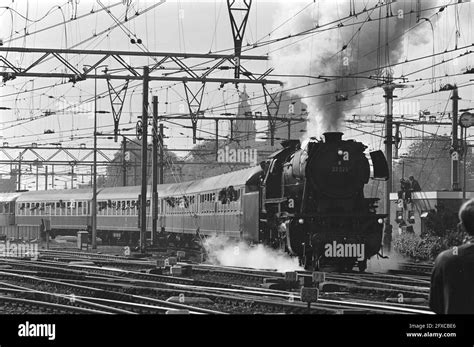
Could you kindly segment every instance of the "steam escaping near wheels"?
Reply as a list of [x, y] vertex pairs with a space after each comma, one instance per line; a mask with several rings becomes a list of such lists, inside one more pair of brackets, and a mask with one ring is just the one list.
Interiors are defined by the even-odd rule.
[[204, 242], [204, 247], [208, 256], [208, 260], [211, 264], [218, 265], [241, 267], [245, 267], [257, 269], [269, 269], [281, 272], [300, 270], [305, 270], [299, 264], [297, 257], [292, 257], [280, 250], [273, 249], [267, 246], [260, 244], [253, 246], [241, 241], [235, 241], [225, 236], [213, 236], [208, 238]]

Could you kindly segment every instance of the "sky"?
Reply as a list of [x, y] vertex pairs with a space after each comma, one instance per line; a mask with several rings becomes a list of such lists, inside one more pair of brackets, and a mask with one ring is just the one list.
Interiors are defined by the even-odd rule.
[[[373, 150], [383, 147], [383, 125], [339, 123], [340, 119], [351, 119], [353, 114], [383, 120], [384, 108], [383, 89], [374, 85], [375, 70], [363, 73], [367, 69], [386, 64], [388, 55], [394, 77], [407, 76], [404, 89], [397, 89], [394, 117], [417, 119], [419, 110], [442, 113], [451, 111], [450, 92], [438, 92], [441, 85], [448, 83], [459, 85], [460, 109], [473, 107], [472, 74], [461, 74], [465, 69], [474, 67], [473, 53], [455, 58], [473, 47], [451, 51], [474, 43], [473, 2], [452, 6], [456, 1], [422, 1], [422, 17], [429, 19], [416, 23], [415, 1], [399, 1], [392, 6], [393, 17], [378, 21], [379, 16], [384, 16], [387, 6], [365, 12], [375, 5], [376, 1], [353, 1], [357, 15], [349, 17], [352, 1], [273, 1], [253, 0], [243, 43], [245, 54], [268, 56], [266, 61], [243, 61], [242, 66], [258, 75], [274, 67], [268, 78], [282, 80], [284, 88], [299, 96], [309, 107], [308, 136], [318, 136], [325, 130], [343, 130], [346, 138], [354, 138], [365, 143]], [[167, 1], [162, 3], [149, 1], [31, 0], [14, 1], [0, 0], [0, 36], [5, 47], [48, 48], [67, 48], [101, 50], [231, 54], [233, 50], [232, 34], [226, 2], [221, 0], [209, 1]], [[81, 81], [74, 84], [57, 78], [19, 78], [0, 84], [0, 106], [12, 108], [0, 111], [3, 129], [1, 141], [11, 145], [48, 144], [60, 142], [65, 146], [92, 146], [94, 80]], [[243, 85], [207, 83], [201, 108], [207, 116], [236, 112], [239, 92], [243, 91]], [[160, 114], [180, 114], [187, 110], [183, 83], [154, 81], [150, 83], [150, 96], [158, 96]], [[123, 107], [120, 125], [123, 133], [134, 139], [134, 127], [142, 111], [142, 86], [140, 81], [130, 81]], [[166, 144], [171, 149], [188, 149], [193, 146], [189, 120], [165, 124]], [[434, 125], [422, 127], [402, 128], [402, 153], [410, 143], [409, 139], [431, 134], [450, 134], [450, 127]], [[1, 52], [2, 56], [15, 65], [24, 68], [41, 56], [37, 54]], [[246, 84], [253, 111], [264, 111], [261, 86]], [[79, 70], [95, 61], [90, 56], [69, 54], [63, 57]], [[98, 130], [109, 135], [113, 129], [112, 113], [98, 114]], [[52, 58], [31, 70], [39, 72], [61, 72], [65, 67]], [[200, 121], [197, 137], [213, 138], [214, 122]], [[123, 57], [128, 64], [139, 69], [154, 62], [151, 58]], [[108, 96], [97, 99], [97, 110], [111, 111]], [[358, 73], [358, 78], [336, 79], [322, 83], [318, 76], [345, 76]], [[113, 140], [99, 137], [98, 147], [120, 147]], [[107, 91], [107, 82], [98, 79], [97, 88], [99, 96]], [[215, 77], [233, 78], [233, 70], [226, 70], [216, 73]], [[349, 97], [347, 102], [335, 102], [335, 90]], [[116, 28], [100, 34], [126, 16], [128, 20]], [[121, 67], [111, 59], [105, 62], [111, 71]], [[219, 131], [223, 136], [228, 132], [228, 124], [221, 123]], [[2, 165], [0, 174], [8, 174], [10, 166]], [[449, 121], [448, 115], [437, 114], [437, 120]], [[101, 4], [112, 7], [110, 14], [102, 10]], [[433, 49], [436, 54], [434, 61], [437, 67], [431, 69]], [[306, 30], [315, 32], [302, 36], [294, 35]], [[256, 129], [265, 130], [266, 124], [259, 122]], [[131, 39], [143, 41], [141, 45], [131, 43]], [[195, 83], [190, 86], [196, 90], [201, 84]], [[79, 172], [87, 173], [87, 168], [78, 168]], [[389, 41], [387, 50], [384, 40], [387, 36]], [[123, 82], [113, 81], [114, 88]], [[54, 134], [43, 134], [47, 130], [53, 130]], [[448, 5], [443, 11], [438, 12], [442, 5]], [[268, 85], [273, 92], [279, 87]], [[73, 153], [80, 157], [82, 152], [78, 150]], [[47, 111], [57, 114], [45, 116]], [[317, 30], [317, 25], [328, 30]]]

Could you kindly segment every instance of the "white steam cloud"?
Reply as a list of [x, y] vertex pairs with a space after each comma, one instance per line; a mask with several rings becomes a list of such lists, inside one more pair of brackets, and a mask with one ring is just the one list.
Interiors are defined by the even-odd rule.
[[[281, 27], [275, 36], [282, 37], [318, 27], [320, 32], [310, 35], [295, 37], [291, 40], [285, 40], [282, 49], [274, 50], [270, 55], [276, 73], [286, 75], [303, 75], [299, 77], [284, 77], [280, 78], [285, 84], [285, 88], [292, 88], [310, 83], [321, 81], [303, 76], [327, 76], [327, 82], [296, 89], [292, 92], [303, 98], [308, 107], [309, 119], [306, 136], [318, 136], [327, 131], [338, 131], [345, 113], [350, 113], [358, 106], [363, 96], [362, 91], [380, 84], [378, 80], [387, 70], [378, 71], [377, 68], [386, 65], [387, 59], [391, 64], [404, 60], [407, 55], [404, 51], [411, 46], [430, 43], [431, 30], [428, 24], [416, 23], [415, 2], [406, 0], [392, 2], [387, 19], [387, 5], [379, 5], [376, 10], [369, 11], [347, 20], [339, 21], [349, 15], [351, 1], [337, 1], [321, 1], [307, 8], [304, 12], [297, 14], [300, 9], [293, 2], [280, 3], [281, 9], [274, 21], [276, 27], [285, 22], [295, 14], [295, 18]], [[367, 2], [355, 1], [356, 12], [374, 7], [378, 1], [370, 0]], [[437, 6], [437, 1], [421, 1], [422, 9]], [[433, 12], [425, 11], [420, 16], [429, 17]], [[351, 78], [336, 78], [330, 76], [346, 76], [351, 74]], [[437, 21], [434, 15], [432, 22]], [[325, 26], [328, 22], [333, 24]]]
[[298, 259], [290, 256], [283, 252], [270, 248], [261, 244], [251, 246], [244, 242], [232, 241], [225, 236], [214, 236], [205, 240], [204, 245], [208, 255], [208, 261], [216, 265], [243, 267], [258, 269], [265, 269], [276, 270], [282, 272], [288, 271], [303, 270], [299, 265]]
[[409, 262], [410, 260], [409, 258], [404, 256], [400, 254], [394, 250], [393, 250], [388, 254], [388, 258], [380, 258], [377, 256], [373, 256], [368, 262], [367, 271], [377, 273], [385, 273], [389, 270], [398, 270], [400, 267], [400, 263], [405, 262]]

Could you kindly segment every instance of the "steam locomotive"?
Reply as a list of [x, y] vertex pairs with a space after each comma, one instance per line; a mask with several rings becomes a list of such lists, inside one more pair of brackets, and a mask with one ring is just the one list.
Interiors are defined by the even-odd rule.
[[[365, 270], [368, 259], [378, 252], [381, 246], [383, 215], [376, 213], [377, 198], [364, 198], [363, 187], [369, 181], [370, 169], [369, 161], [364, 153], [366, 146], [359, 142], [342, 140], [342, 133], [324, 133], [324, 139], [320, 141], [313, 139], [303, 146], [297, 141], [289, 140], [282, 143], [282, 149], [274, 153], [258, 166], [190, 182], [158, 185], [157, 206], [153, 206], [152, 196], [147, 197], [147, 240], [149, 244], [164, 243], [185, 246], [195, 245], [208, 236], [223, 235], [235, 240], [244, 240], [250, 243], [264, 243], [299, 257], [301, 263], [308, 268], [318, 269], [325, 262], [338, 264], [350, 269], [357, 264], [360, 270]], [[0, 194], [0, 232], [17, 227], [15, 236], [20, 236], [21, 229], [47, 224], [54, 234], [75, 234], [80, 230], [90, 230], [92, 195], [92, 189], [35, 191], [10, 194]], [[130, 186], [97, 189], [97, 234], [102, 240], [102, 244], [137, 245], [139, 240], [140, 186]], [[382, 151], [370, 152], [374, 179], [387, 179], [388, 167]], [[158, 230], [155, 234], [151, 231], [153, 209], [156, 213]]]
[[[333, 263], [344, 269], [352, 269], [356, 262], [360, 271], [364, 271], [367, 266], [367, 259], [378, 253], [381, 245], [384, 219], [386, 215], [376, 213], [378, 198], [365, 198], [363, 189], [370, 179], [370, 163], [364, 152], [367, 147], [361, 143], [351, 140], [342, 140], [342, 133], [336, 132], [323, 133], [324, 141], [311, 140], [302, 149], [299, 141], [287, 141], [282, 144], [284, 148], [270, 156], [264, 166], [264, 176], [261, 189], [261, 228], [266, 231], [270, 241], [278, 240], [279, 245], [291, 254], [297, 255], [306, 268], [318, 269], [324, 263]], [[388, 176], [388, 166], [384, 154], [380, 151], [370, 152], [374, 179], [386, 180]]]

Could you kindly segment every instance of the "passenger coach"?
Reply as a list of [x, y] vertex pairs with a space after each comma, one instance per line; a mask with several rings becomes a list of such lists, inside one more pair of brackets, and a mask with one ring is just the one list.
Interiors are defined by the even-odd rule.
[[[259, 219], [258, 215], [259, 205], [258, 183], [262, 170], [259, 166], [217, 176], [189, 182], [159, 185], [157, 210], [158, 216], [158, 232], [169, 240], [189, 245], [198, 235], [207, 236], [219, 234], [238, 239], [243, 238], [257, 243], [259, 239], [258, 231]], [[74, 235], [80, 230], [91, 230], [91, 220], [92, 189], [36, 191], [20, 193], [16, 196], [16, 224], [23, 226], [37, 226], [42, 224], [42, 220], [49, 220], [53, 234]], [[97, 197], [97, 231], [104, 244], [124, 244], [137, 245], [139, 240], [139, 202], [140, 186], [98, 188]], [[149, 185], [147, 201], [147, 239], [152, 239], [151, 233], [152, 217], [151, 188]]]

